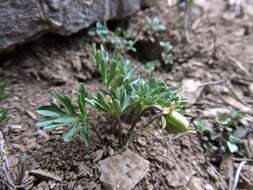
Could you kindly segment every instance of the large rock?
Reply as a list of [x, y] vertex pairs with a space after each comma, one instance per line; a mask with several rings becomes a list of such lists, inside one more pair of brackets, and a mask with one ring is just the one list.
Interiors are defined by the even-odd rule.
[[99, 166], [99, 170], [101, 174], [100, 179], [103, 183], [106, 189], [109, 190], [130, 190], [135, 187], [136, 184], [148, 173], [149, 167], [149, 162], [130, 150], [128, 150], [120, 154], [116, 155], [108, 158], [99, 162], [100, 168]]
[[53, 32], [62, 35], [69, 35], [77, 32], [89, 26], [93, 23], [100, 20], [119, 19], [130, 15], [140, 9], [140, 0], [0, 0], [0, 52], [10, 49], [16, 45], [25, 42], [48, 32]]

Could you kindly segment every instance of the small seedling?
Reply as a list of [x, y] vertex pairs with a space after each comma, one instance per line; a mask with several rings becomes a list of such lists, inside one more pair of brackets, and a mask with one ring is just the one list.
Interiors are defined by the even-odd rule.
[[160, 44], [160, 45], [163, 49], [162, 53], [161, 54], [162, 59], [163, 61], [166, 65], [169, 64], [173, 64], [173, 58], [172, 51], [173, 47], [171, 43], [168, 41], [164, 41], [166, 42], [161, 41]]
[[224, 153], [237, 155], [241, 156], [245, 156], [246, 150], [244, 144], [244, 140], [247, 136], [248, 132], [247, 124], [244, 119], [244, 114], [241, 112], [234, 110], [236, 109], [231, 108], [227, 114], [226, 112], [218, 113], [215, 124], [215, 128], [208, 127], [208, 123], [201, 122], [196, 125], [196, 128], [200, 135], [200, 137], [203, 142], [203, 147], [208, 151], [215, 153], [220, 153], [220, 154]]
[[145, 69], [147, 73], [151, 74], [154, 70], [160, 66], [161, 64], [159, 60], [155, 60], [147, 62], [144, 66], [144, 70]]
[[88, 31], [88, 35], [93, 36], [98, 36], [102, 41], [103, 42], [107, 42], [109, 38], [110, 32], [106, 24], [106, 23], [97, 22], [96, 25], [97, 26], [92, 28]]
[[[67, 131], [64, 134], [64, 138], [66, 142], [69, 142], [75, 135], [79, 131], [85, 144], [88, 145], [89, 127], [85, 105], [87, 103], [100, 111], [107, 113], [113, 120], [121, 134], [120, 137], [125, 136], [122, 132], [122, 118], [127, 115], [134, 119], [133, 120], [124, 140], [124, 145], [128, 142], [137, 123], [141, 118], [143, 114], [146, 110], [155, 109], [159, 111], [158, 116], [162, 120], [163, 126], [169, 133], [178, 133], [186, 131], [188, 128], [189, 124], [185, 117], [179, 113], [182, 109], [186, 102], [185, 98], [181, 97], [177, 95], [179, 89], [170, 87], [166, 84], [157, 80], [150, 74], [148, 81], [137, 77], [134, 71], [134, 67], [130, 63], [121, 56], [115, 53], [111, 59], [102, 44], [98, 50], [94, 45], [93, 47], [93, 51], [104, 86], [104, 88], [91, 95], [86, 92], [83, 85], [81, 85], [78, 101], [79, 113], [76, 112], [71, 102], [70, 98], [55, 93], [54, 96], [60, 104], [59, 105], [51, 104], [47, 106], [43, 106], [38, 109], [38, 114], [42, 115], [43, 119], [37, 125], [45, 129], [51, 129], [57, 127], [68, 127]], [[97, 131], [93, 128], [100, 139], [102, 139]], [[123, 142], [123, 138], [119, 140]]]
[[63, 135], [64, 142], [69, 142], [73, 140], [79, 133], [81, 138], [81, 139], [86, 146], [90, 145], [89, 144], [89, 124], [86, 110], [85, 99], [87, 97], [87, 93], [82, 84], [80, 86], [78, 98], [77, 102], [78, 104], [78, 112], [76, 111], [74, 106], [71, 100], [68, 96], [63, 96], [56, 92], [53, 93], [53, 97], [55, 98], [57, 103], [52, 103], [48, 105], [38, 108], [37, 113], [42, 116], [41, 120], [37, 124], [37, 126], [44, 129], [51, 129], [61, 127], [67, 127]]
[[155, 32], [164, 31], [166, 28], [157, 17], [152, 18], [150, 17], [146, 17], [146, 22], [149, 29], [153, 32]]
[[136, 50], [134, 47], [134, 42], [131, 40], [132, 38], [131, 32], [126, 31], [122, 31], [122, 29], [118, 28], [117, 29], [115, 32], [110, 31], [107, 26], [106, 23], [102, 23], [98, 22], [96, 23], [96, 27], [92, 28], [88, 31], [88, 34], [91, 36], [97, 36], [101, 39], [102, 43], [109, 43], [115, 47], [117, 49], [121, 51], [124, 50], [131, 51], [135, 52]]

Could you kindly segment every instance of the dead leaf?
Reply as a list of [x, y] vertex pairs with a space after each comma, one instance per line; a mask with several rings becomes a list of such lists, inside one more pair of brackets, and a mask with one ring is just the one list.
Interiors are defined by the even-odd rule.
[[182, 92], [180, 93], [183, 97], [184, 96], [188, 98], [189, 105], [193, 105], [198, 99], [201, 94], [202, 90], [203, 90], [203, 86], [200, 85], [202, 85], [201, 81], [193, 79], [184, 79], [182, 82]]
[[29, 110], [26, 110], [26, 113], [31, 119], [36, 120], [37, 120], [37, 118], [36, 114]]
[[99, 159], [100, 161], [103, 156], [104, 152], [102, 149], [100, 149], [95, 152], [96, 156], [94, 160], [93, 161], [93, 162], [97, 162]]
[[39, 169], [35, 169], [35, 170], [28, 171], [30, 172], [28, 173], [36, 178], [43, 180], [53, 180], [59, 182], [63, 181], [62, 180], [62, 178], [52, 173]]

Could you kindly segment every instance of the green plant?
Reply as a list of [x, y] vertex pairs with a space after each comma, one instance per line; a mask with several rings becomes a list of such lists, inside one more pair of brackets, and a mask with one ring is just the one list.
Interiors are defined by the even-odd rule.
[[[91, 99], [87, 99], [90, 103], [92, 105], [103, 111], [105, 111], [115, 117], [119, 125], [121, 121], [121, 117], [130, 110], [134, 110], [135, 116], [132, 116], [135, 118], [132, 124], [131, 128], [127, 137], [131, 135], [131, 133], [135, 126], [138, 121], [144, 112], [149, 109], [158, 109], [162, 113], [161, 116], [171, 114], [172, 111], [180, 111], [185, 104], [186, 103], [186, 99], [176, 95], [180, 89], [176, 88], [172, 88], [168, 86], [164, 83], [155, 79], [151, 74], [148, 80], [136, 79], [134, 74], [134, 70], [130, 64], [121, 57], [119, 58], [113, 57], [112, 62], [110, 66], [108, 66], [108, 56], [101, 56], [103, 55], [107, 55], [102, 45], [99, 50], [94, 50], [94, 52], [101, 76], [103, 80], [106, 85], [107, 89], [104, 89]], [[164, 109], [168, 109], [169, 107], [170, 111], [164, 114]], [[114, 86], [113, 91], [110, 84], [118, 84]], [[187, 124], [185, 124], [185, 128], [188, 128]], [[118, 81], [113, 83], [112, 81]], [[113, 76], [112, 78], [109, 76]], [[110, 82], [108, 85], [108, 81]]]
[[108, 43], [112, 44], [115, 48], [121, 51], [122, 50], [126, 50], [135, 52], [136, 50], [134, 47], [134, 42], [130, 39], [132, 39], [131, 33], [126, 31], [122, 31], [122, 29], [118, 28], [117, 29], [115, 32], [110, 31], [107, 26], [106, 23], [102, 23], [98, 22], [96, 23], [96, 27], [91, 28], [88, 32], [89, 35], [92, 36], [98, 36], [101, 40], [104, 43]]
[[[7, 81], [0, 81], [0, 101], [1, 101], [6, 98], [9, 94], [5, 89], [5, 88], [8, 83]], [[1, 107], [0, 108], [0, 126], [4, 125], [4, 124], [8, 119], [8, 114], [7, 110]]]
[[[172, 53], [173, 47], [170, 41], [165, 40], [163, 35], [159, 34], [162, 32], [166, 30], [166, 28], [157, 17], [152, 18], [148, 17], [146, 19], [146, 25], [147, 27], [145, 32], [143, 32], [146, 41], [150, 41], [152, 43], [160, 43], [158, 44], [161, 48], [157, 51], [160, 51], [160, 56], [158, 57], [156, 57], [162, 61], [165, 65], [172, 64], [173, 64], [173, 55]], [[161, 64], [156, 64], [156, 68], [157, 67]], [[156, 63], [156, 60], [154, 60], [155, 62]]]
[[[177, 94], [179, 89], [170, 87], [164, 83], [155, 79], [151, 74], [148, 80], [141, 79], [137, 77], [134, 71], [134, 68], [129, 61], [124, 59], [116, 51], [111, 59], [102, 44], [98, 50], [94, 45], [93, 47], [93, 51], [104, 86], [104, 88], [89, 96], [84, 89], [83, 85], [81, 85], [78, 102], [80, 114], [76, 113], [70, 99], [64, 95], [64, 97], [58, 94], [54, 94], [62, 106], [62, 107], [52, 104], [39, 108], [37, 112], [43, 116], [43, 120], [38, 123], [37, 125], [42, 128], [49, 129], [57, 127], [68, 126], [68, 130], [64, 134], [64, 138], [67, 142], [71, 140], [80, 125], [81, 125], [81, 129], [85, 129], [84, 142], [88, 142], [88, 137], [89, 127], [85, 108], [85, 104], [87, 103], [100, 111], [107, 113], [114, 120], [120, 131], [123, 137], [122, 128], [122, 118], [128, 114], [133, 120], [129, 129], [125, 137], [124, 143], [128, 142], [133, 131], [136, 125], [146, 110], [155, 109], [159, 111], [157, 119], [159, 118], [162, 120], [166, 118], [163, 122], [163, 127], [169, 127], [174, 129], [172, 133], [182, 132], [187, 130], [189, 125], [185, 118], [179, 113], [185, 104], [187, 99], [177, 96]], [[97, 131], [96, 132], [100, 139], [102, 139]]]
[[52, 103], [48, 105], [39, 107], [36, 112], [41, 116], [42, 116], [41, 120], [37, 124], [37, 126], [46, 129], [51, 129], [61, 127], [67, 127], [63, 135], [64, 142], [69, 142], [73, 140], [74, 137], [79, 133], [83, 142], [87, 147], [89, 144], [89, 125], [86, 108], [85, 101], [86, 96], [87, 98], [87, 93], [84, 88], [83, 84], [80, 85], [78, 100], [77, 99], [78, 106], [78, 113], [75, 109], [70, 98], [67, 96], [63, 96], [56, 92], [53, 93], [53, 97], [56, 99], [57, 103]]
[[173, 47], [169, 41], [164, 41], [166, 42], [161, 41], [160, 44], [160, 45], [163, 49], [162, 53], [161, 54], [162, 59], [165, 64], [172, 64], [173, 62], [173, 58], [172, 51]]
[[212, 153], [221, 153], [219, 154], [225, 153], [237, 155], [242, 156], [246, 154], [246, 148], [244, 142], [245, 138], [247, 137], [248, 131], [247, 123], [245, 123], [244, 114], [232, 108], [231, 107], [229, 112], [224, 112], [218, 113], [215, 123], [215, 127], [211, 128], [208, 123], [201, 122], [197, 123], [196, 128], [200, 135], [199, 135], [205, 149], [206, 150]]
[[92, 36], [99, 36], [102, 41], [103, 42], [107, 42], [109, 38], [110, 32], [106, 24], [106, 23], [97, 22], [96, 25], [96, 27], [92, 27], [88, 32], [89, 35]]
[[153, 60], [148, 62], [144, 65], [144, 69], [145, 69], [147, 73], [151, 74], [155, 69], [161, 65], [160, 61], [158, 60]]
[[166, 28], [157, 17], [152, 18], [150, 17], [146, 17], [146, 22], [149, 29], [153, 32], [164, 31]]

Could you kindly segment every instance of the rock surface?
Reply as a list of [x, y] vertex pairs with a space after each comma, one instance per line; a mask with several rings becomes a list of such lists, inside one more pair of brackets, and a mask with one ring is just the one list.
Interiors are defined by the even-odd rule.
[[43, 1], [33, 0], [27, 0], [23, 1], [17, 0], [4, 0], [0, 2], [0, 52], [12, 49], [15, 45], [20, 44], [42, 35], [43, 33], [52, 32], [62, 35], [70, 35], [90, 26], [93, 23], [100, 20], [119, 19], [130, 15], [140, 9], [140, 0], [47, 0]]
[[148, 173], [149, 167], [149, 162], [130, 150], [128, 150], [120, 154], [108, 158], [99, 162], [99, 169], [101, 174], [100, 179], [103, 183], [106, 189], [109, 190], [130, 190]]

